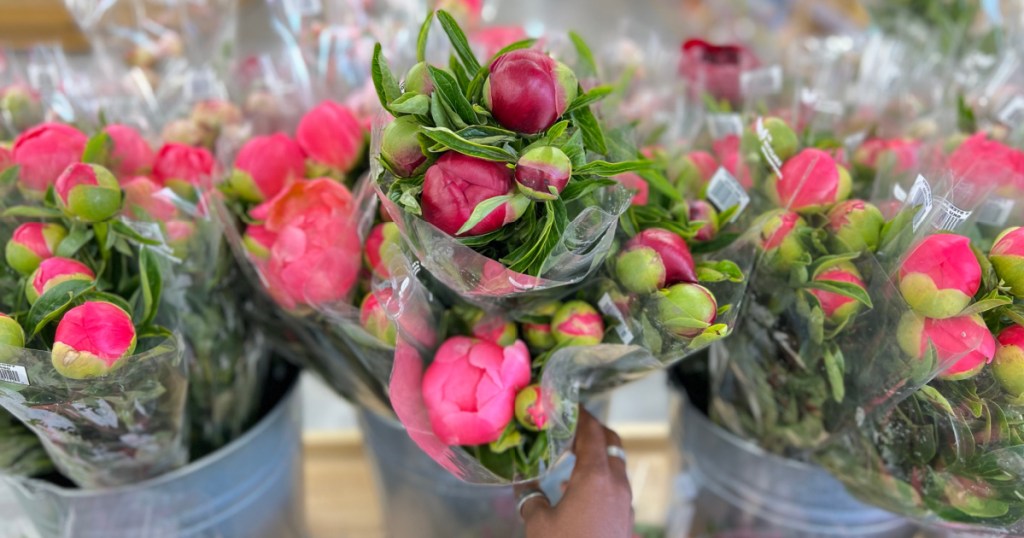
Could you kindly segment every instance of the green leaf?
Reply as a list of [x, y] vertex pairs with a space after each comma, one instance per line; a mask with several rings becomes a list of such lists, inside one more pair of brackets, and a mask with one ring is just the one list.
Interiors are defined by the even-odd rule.
[[466, 140], [449, 129], [439, 127], [435, 128], [424, 127], [422, 131], [424, 135], [450, 149], [469, 156], [491, 161], [513, 163], [517, 161], [517, 156], [502, 148], [480, 144]]
[[425, 116], [429, 114], [430, 110], [430, 98], [423, 94], [412, 92], [407, 92], [391, 103], [390, 109], [393, 113]]
[[513, 198], [514, 194], [507, 194], [486, 199], [480, 202], [474, 209], [470, 217], [459, 230], [455, 233], [456, 237], [469, 231], [499, 207]]
[[380, 101], [383, 107], [388, 111], [392, 101], [401, 96], [401, 91], [398, 83], [387, 62], [382, 52], [382, 47], [379, 42], [375, 46], [371, 64], [371, 76]]
[[114, 232], [131, 240], [136, 243], [144, 245], [155, 246], [163, 244], [162, 240], [148, 238], [142, 235], [134, 229], [122, 221], [118, 220], [111, 221], [111, 228]]
[[40, 296], [32, 306], [27, 316], [25, 325], [32, 329], [28, 339], [35, 337], [45, 326], [59, 317], [82, 295], [96, 287], [94, 282], [82, 280], [69, 280], [52, 287]]
[[586, 151], [583, 144], [582, 131], [577, 129], [561, 147], [562, 150], [570, 160], [574, 168], [580, 167], [586, 165]]
[[469, 141], [479, 144], [497, 146], [514, 143], [519, 139], [516, 133], [497, 127], [482, 125], [473, 125], [460, 130], [456, 134]]
[[13, 185], [17, 182], [18, 175], [20, 168], [18, 164], [7, 169], [0, 173], [0, 188], [6, 188]]
[[54, 208], [35, 206], [20, 205], [7, 208], [0, 216], [7, 218], [8, 217], [20, 217], [38, 219], [49, 219], [62, 218], [63, 214], [60, 210]]
[[438, 10], [437, 15], [438, 19], [443, 29], [448, 36], [453, 48], [468, 72], [477, 72], [482, 67], [473, 53], [471, 48], [465, 35], [453, 17], [447, 12], [443, 10]]
[[933, 405], [940, 410], [950, 415], [954, 415], [954, 411], [949, 401], [936, 389], [929, 385], [923, 385], [915, 394], [915, 395]]
[[[518, 41], [506, 46], [493, 55], [489, 63], [487, 64], [493, 63], [494, 60], [507, 53], [512, 51], [530, 48], [536, 43], [536, 39], [530, 38], [524, 40]], [[487, 65], [483, 67], [487, 70]]]
[[572, 119], [582, 132], [583, 142], [586, 149], [602, 155], [606, 155], [608, 151], [606, 144], [604, 133], [598, 121], [589, 108], [583, 108], [576, 111], [571, 114]]
[[426, 62], [426, 50], [428, 42], [429, 34], [433, 22], [434, 14], [431, 10], [420, 28], [417, 41], [417, 62]]
[[842, 402], [845, 396], [844, 373], [845, 366], [842, 352], [837, 347], [834, 351], [828, 348], [832, 346], [826, 346], [824, 353], [824, 362], [828, 379], [832, 394], [833, 399], [838, 403]]
[[706, 328], [702, 333], [692, 340], [687, 349], [697, 349], [705, 347], [716, 341], [720, 340], [728, 336], [732, 332], [727, 324], [715, 324]]
[[596, 75], [598, 72], [597, 63], [590, 48], [583, 38], [574, 32], [569, 32], [569, 37], [573, 44], [576, 50], [583, 67], [587, 70], [583, 74]]
[[968, 316], [985, 312], [990, 310], [1008, 305], [1013, 304], [1013, 300], [1011, 298], [1000, 295], [980, 300], [972, 304], [962, 311], [958, 316]]
[[568, 202], [576, 200], [585, 196], [599, 189], [617, 185], [617, 181], [611, 179], [599, 178], [584, 179], [576, 178], [572, 178], [560, 195], [560, 197], [563, 201]]
[[57, 257], [71, 258], [85, 245], [94, 238], [94, 234], [90, 228], [83, 226], [73, 226], [71, 231], [60, 243], [55, 253]]
[[145, 248], [140, 251], [138, 266], [140, 277], [140, 287], [142, 299], [142, 321], [136, 325], [143, 326], [149, 325], [155, 318], [159, 309], [163, 280], [159, 263], [151, 249]]
[[870, 297], [866, 290], [859, 285], [845, 282], [831, 281], [808, 281], [802, 285], [804, 288], [817, 289], [841, 295], [856, 300], [869, 308], [874, 308]]
[[731, 282], [742, 282], [744, 278], [743, 272], [736, 263], [730, 260], [713, 261], [704, 261], [696, 263], [696, 270], [698, 279], [703, 282], [719, 282], [727, 280]]
[[547, 130], [544, 138], [547, 143], [550, 144], [559, 139], [566, 131], [569, 125], [569, 120], [563, 120], [558, 122]]
[[453, 54], [449, 59], [449, 72], [453, 74], [459, 86], [461, 92], [467, 92], [470, 81], [465, 69], [462, 66], [457, 60]]
[[860, 256], [859, 252], [849, 253], [823, 256], [817, 259], [809, 269], [812, 273], [814, 277], [827, 270], [836, 266], [842, 263], [852, 261]]
[[[486, 67], [481, 67], [467, 85], [465, 95], [468, 101], [475, 102], [479, 100], [486, 81], [489, 74], [489, 69]], [[477, 110], [475, 106], [473, 110]]]
[[430, 113], [436, 127], [452, 129], [452, 124], [448, 118], [447, 113], [442, 103], [438, 92], [432, 92], [431, 97], [431, 102]]
[[652, 169], [655, 166], [653, 162], [648, 160], [640, 160], [619, 162], [613, 163], [601, 160], [590, 162], [583, 166], [574, 170], [574, 174], [583, 175], [594, 175], [604, 177], [611, 177], [622, 173], [636, 171]]
[[681, 194], [668, 180], [660, 171], [653, 169], [641, 170], [636, 173], [649, 183], [649, 185], [652, 189], [668, 198], [672, 201], [677, 202], [684, 202], [685, 200]]
[[84, 301], [100, 301], [112, 303], [122, 309], [127, 313], [132, 311], [131, 305], [125, 299], [118, 295], [99, 291], [94, 289], [81, 295], [81, 299]]
[[603, 99], [609, 95], [614, 91], [613, 87], [606, 85], [602, 85], [594, 88], [582, 95], [577, 96], [567, 108], [566, 113], [570, 114], [576, 110], [589, 106]]
[[720, 233], [711, 240], [706, 242], [697, 243], [691, 247], [691, 253], [695, 255], [715, 252], [731, 245], [741, 234], [734, 232], [728, 232], [724, 233]]
[[82, 162], [91, 164], [104, 165], [108, 162], [112, 148], [113, 150], [113, 142], [110, 136], [104, 130], [89, 138], [82, 155]]
[[470, 103], [462, 92], [456, 80], [452, 75], [445, 71], [432, 66], [427, 66], [435, 86], [434, 93], [440, 93], [442, 101], [452, 109], [465, 124], [470, 125], [478, 123], [478, 119]]
[[977, 131], [977, 122], [974, 111], [967, 103], [963, 94], [957, 95], [957, 111], [958, 115], [957, 119], [959, 131], [963, 133], [972, 134]]

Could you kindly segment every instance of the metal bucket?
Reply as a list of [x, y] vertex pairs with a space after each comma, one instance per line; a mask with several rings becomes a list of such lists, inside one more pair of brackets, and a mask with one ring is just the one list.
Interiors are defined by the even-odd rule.
[[[248, 432], [220, 450], [169, 474], [130, 487], [88, 491], [61, 488], [47, 482], [0, 477], [0, 486], [9, 486], [23, 513], [31, 521], [42, 538], [301, 538], [307, 535], [305, 523], [301, 433], [301, 403], [295, 380], [273, 409]], [[0, 524], [0, 536], [4, 535], [4, 526]]]
[[757, 537], [762, 538], [898, 538], [914, 536], [915, 526], [900, 516], [860, 503], [847, 492], [841, 483], [819, 467], [775, 456], [715, 425], [699, 410], [683, 397], [672, 419], [672, 429], [682, 469], [676, 480], [675, 499], [669, 525], [668, 537], [721, 538]]

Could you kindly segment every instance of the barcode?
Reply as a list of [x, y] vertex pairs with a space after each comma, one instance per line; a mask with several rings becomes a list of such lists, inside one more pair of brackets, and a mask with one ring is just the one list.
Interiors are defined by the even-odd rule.
[[938, 201], [940, 205], [939, 215], [934, 225], [935, 229], [949, 231], [955, 231], [972, 215], [971, 211], [960, 209], [947, 199], [942, 199]]
[[744, 97], [772, 95], [779, 92], [782, 87], [782, 71], [781, 67], [776, 65], [766, 67], [749, 71], [746, 71], [741, 74], [741, 88]]
[[711, 137], [716, 140], [723, 138], [730, 135], [740, 135], [743, 130], [742, 120], [738, 114], [710, 114], [707, 119]]
[[1001, 226], [1005, 225], [1009, 218], [1015, 205], [1015, 200], [1011, 199], [998, 197], [986, 200], [977, 210], [977, 222], [983, 224], [994, 226]]
[[0, 382], [5, 382], [28, 386], [29, 385], [29, 381], [26, 369], [24, 367], [16, 365], [0, 364]]
[[1016, 128], [1019, 124], [1024, 123], [1024, 96], [1020, 95], [1016, 95], [1001, 108], [997, 118], [1000, 122], [1009, 127]]
[[738, 205], [738, 208], [731, 220], [735, 220], [737, 216], [741, 213], [750, 202], [750, 198], [742, 186], [724, 167], [720, 167], [716, 172], [709, 183], [707, 190], [707, 198], [719, 211], [723, 211]]
[[904, 207], [916, 207], [921, 206], [920, 210], [915, 216], [913, 222], [913, 230], [917, 230], [932, 210], [933, 204], [933, 198], [930, 184], [924, 176], [919, 174], [916, 179], [909, 192], [905, 197], [904, 203]]
[[614, 328], [620, 340], [624, 344], [629, 344], [633, 341], [634, 336], [628, 325], [624, 316], [609, 294], [605, 293], [598, 303], [599, 308], [604, 315], [617, 320]]

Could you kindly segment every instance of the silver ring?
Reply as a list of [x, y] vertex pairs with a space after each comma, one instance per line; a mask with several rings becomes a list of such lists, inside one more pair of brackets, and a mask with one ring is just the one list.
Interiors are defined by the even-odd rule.
[[522, 509], [529, 500], [540, 497], [546, 499], [548, 498], [545, 493], [538, 489], [525, 490], [525, 491], [519, 495], [517, 500], [516, 511], [522, 519]]
[[626, 452], [622, 447], [613, 445], [609, 445], [607, 448], [607, 453], [609, 457], [621, 459], [623, 463], [627, 462]]

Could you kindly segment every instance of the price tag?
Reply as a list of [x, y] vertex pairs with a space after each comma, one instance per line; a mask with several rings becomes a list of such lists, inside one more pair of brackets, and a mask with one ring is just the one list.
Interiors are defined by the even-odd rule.
[[942, 199], [938, 201], [940, 210], [939, 217], [935, 224], [936, 229], [948, 231], [955, 231], [972, 215], [972, 211], [965, 210], [959, 208], [950, 201], [946, 199]]
[[707, 190], [707, 198], [720, 212], [738, 205], [738, 208], [731, 220], [735, 220], [750, 202], [750, 198], [743, 187], [724, 167], [720, 167], [710, 181]]
[[977, 223], [993, 226], [1004, 226], [1009, 219], [1015, 206], [1015, 200], [1001, 197], [987, 199], [977, 210]]
[[744, 97], [761, 96], [776, 94], [782, 89], [782, 71], [781, 66], [774, 65], [743, 72], [740, 78], [742, 92]]
[[623, 314], [607, 292], [599, 300], [598, 304], [600, 311], [606, 316], [616, 320], [614, 328], [619, 338], [623, 344], [629, 344], [633, 341], [634, 337]]
[[913, 222], [913, 229], [916, 231], [931, 211], [934, 203], [930, 184], [924, 176], [919, 174], [916, 179], [909, 192], [905, 192], [898, 184], [894, 188], [894, 196], [896, 199], [904, 202], [904, 207], [921, 207], [920, 211], [915, 215]]
[[27, 370], [22, 366], [16, 365], [0, 364], [0, 382], [5, 382], [28, 386], [30, 385]]
[[1024, 96], [1020, 95], [1016, 95], [1006, 103], [1000, 110], [997, 116], [997, 120], [1008, 127], [1015, 128], [1024, 123]]
[[736, 114], [712, 114], [707, 117], [708, 126], [712, 138], [716, 140], [723, 138], [730, 135], [741, 135], [743, 130], [743, 125], [740, 115]]
[[763, 118], [758, 118], [756, 122], [756, 131], [760, 144], [760, 149], [762, 154], [773, 170], [776, 176], [781, 180], [782, 176], [781, 170], [782, 162], [771, 144], [772, 140], [771, 134], [764, 125]]

